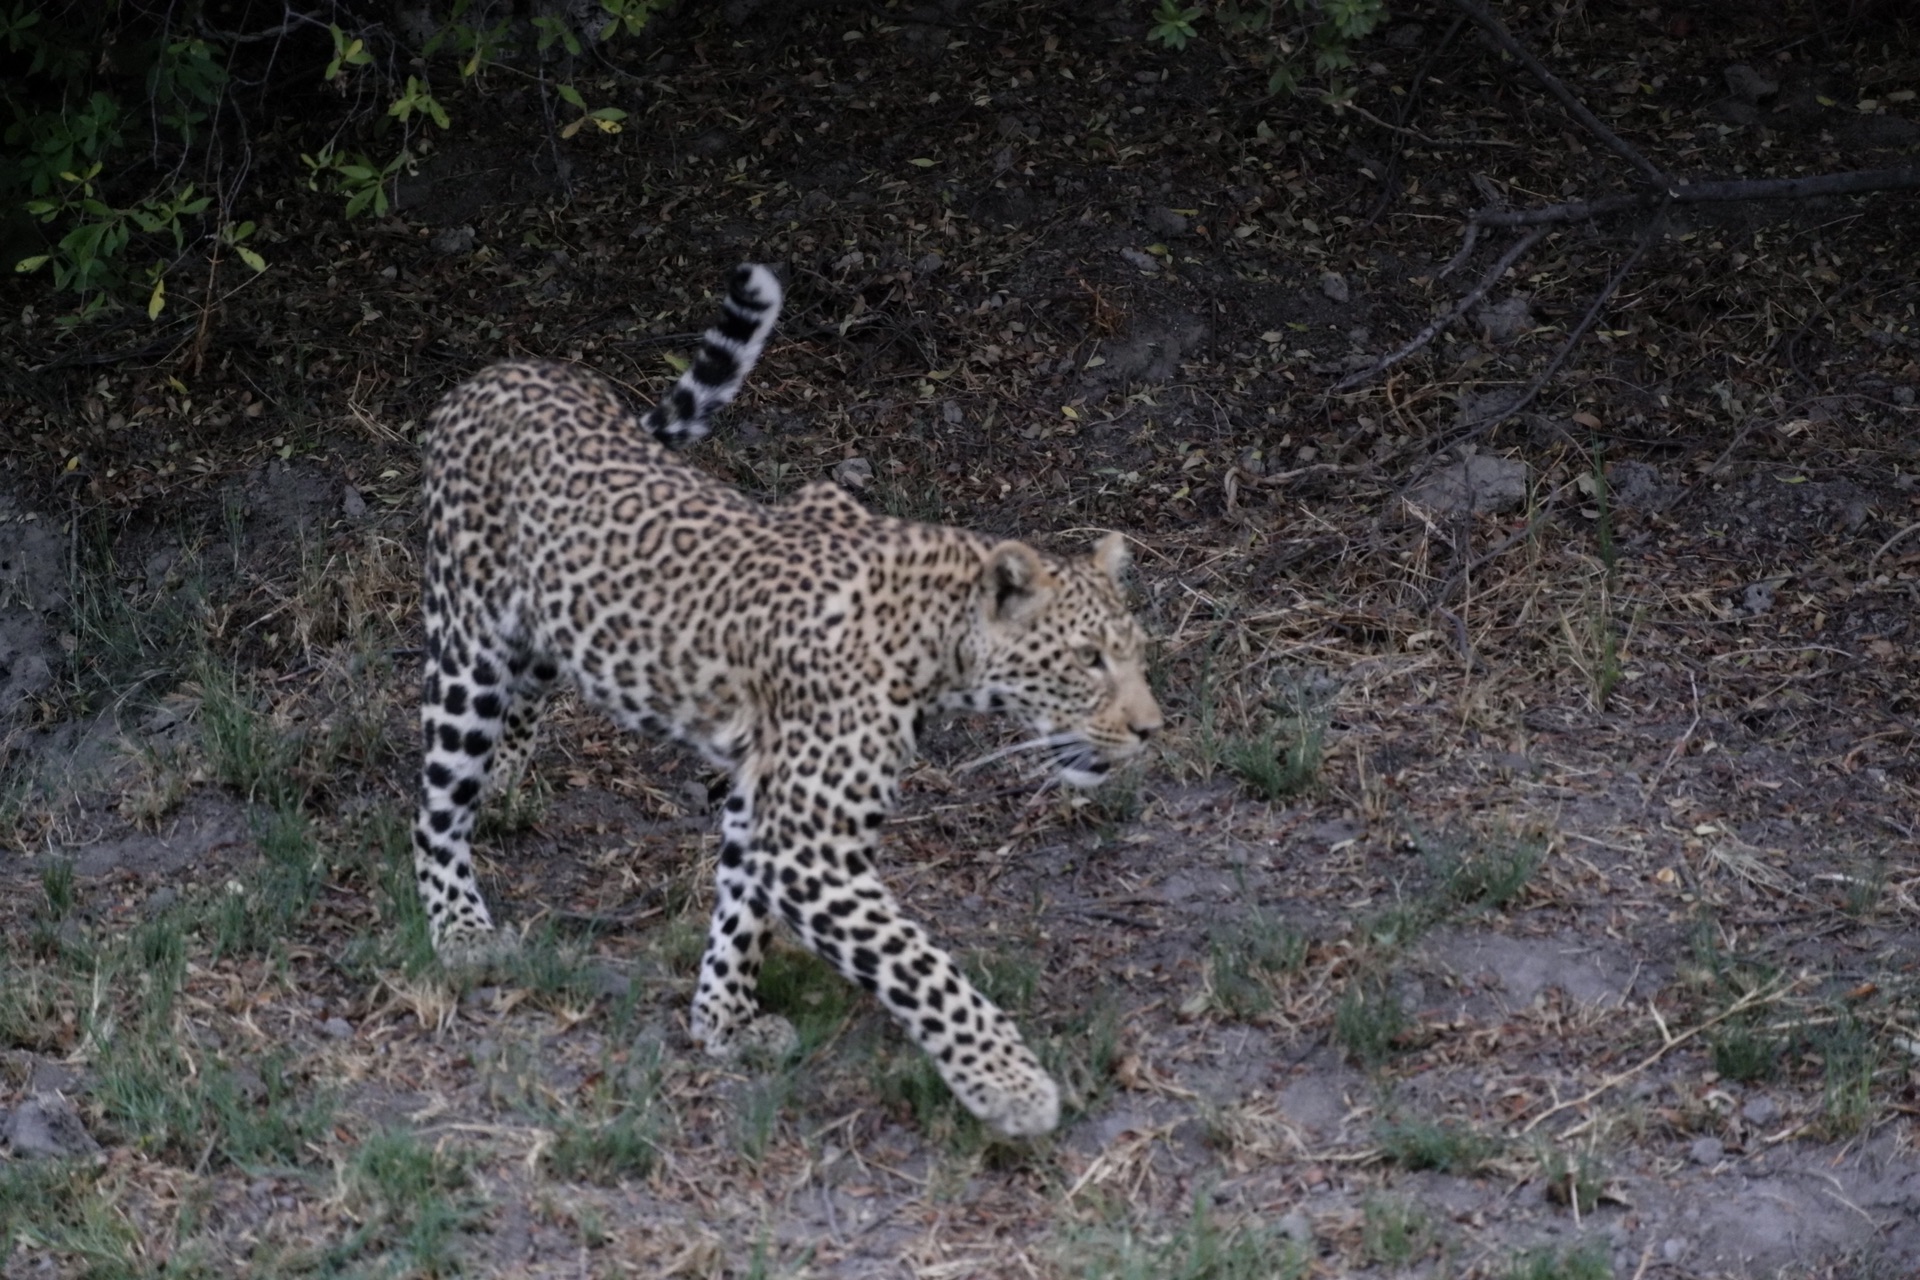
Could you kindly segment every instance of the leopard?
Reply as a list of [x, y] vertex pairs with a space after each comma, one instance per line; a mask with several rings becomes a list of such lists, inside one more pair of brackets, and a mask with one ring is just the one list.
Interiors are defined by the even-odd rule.
[[903, 908], [879, 876], [879, 838], [932, 714], [1000, 713], [1024, 724], [1046, 782], [1089, 788], [1144, 751], [1164, 719], [1146, 676], [1147, 635], [1128, 605], [1128, 540], [1109, 532], [1084, 554], [1049, 554], [1025, 542], [877, 513], [828, 478], [766, 503], [694, 467], [678, 449], [708, 434], [710, 415], [733, 399], [766, 346], [784, 299], [773, 270], [746, 263], [729, 274], [720, 316], [669, 393], [637, 415], [608, 380], [575, 364], [525, 358], [492, 365], [446, 394], [426, 425], [421, 782], [412, 838], [415, 879], [436, 953], [450, 965], [487, 953], [513, 933], [497, 929], [476, 879], [471, 846], [479, 806], [522, 781], [542, 714], [563, 683], [622, 728], [688, 745], [726, 775], [711, 912], [688, 1020], [691, 1041], [718, 1059], [792, 1052], [797, 1038], [788, 1020], [759, 1006], [756, 988], [774, 928], [782, 924], [829, 967], [873, 996], [931, 1061], [957, 1100], [994, 1130], [1018, 1138], [1048, 1133], [1059, 1124], [1063, 1095], [1013, 1022]]

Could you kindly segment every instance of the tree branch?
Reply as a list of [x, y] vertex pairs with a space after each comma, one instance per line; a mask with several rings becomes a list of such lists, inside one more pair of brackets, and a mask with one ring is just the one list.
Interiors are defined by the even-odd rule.
[[1512, 264], [1546, 234], [1545, 228], [1535, 228], [1516, 241], [1483, 275], [1478, 284], [1464, 295], [1445, 315], [1432, 321], [1402, 347], [1381, 357], [1369, 368], [1350, 375], [1334, 386], [1333, 392], [1338, 393], [1362, 384], [1421, 349], [1449, 327], [1488, 292]]
[[1561, 104], [1578, 123], [1608, 148], [1623, 158], [1651, 183], [1665, 186], [1669, 181], [1667, 175], [1606, 126], [1546, 67], [1507, 32], [1504, 26], [1476, 0], [1448, 0], [1452, 5], [1485, 31], [1503, 51], [1526, 68]]
[[1801, 199], [1892, 190], [1920, 190], [1920, 165], [1896, 168], [1773, 179], [1741, 179], [1675, 183], [1665, 188], [1611, 196], [1592, 201], [1570, 202], [1526, 210], [1484, 209], [1469, 215], [1473, 225], [1496, 227], [1515, 227], [1588, 220], [1636, 209], [1649, 209], [1667, 201], [1680, 204], [1781, 199]]

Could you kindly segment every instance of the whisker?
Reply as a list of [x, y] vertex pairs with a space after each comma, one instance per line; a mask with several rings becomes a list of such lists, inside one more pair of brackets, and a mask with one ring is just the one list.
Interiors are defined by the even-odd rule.
[[1076, 741], [1076, 735], [1069, 733], [1054, 733], [1015, 743], [995, 750], [955, 767], [954, 773], [964, 773], [1014, 754], [1026, 751], [1063, 746]]

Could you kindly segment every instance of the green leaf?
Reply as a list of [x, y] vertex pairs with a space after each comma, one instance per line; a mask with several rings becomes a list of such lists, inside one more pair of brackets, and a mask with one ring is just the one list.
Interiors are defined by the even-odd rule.
[[46, 264], [50, 259], [51, 255], [42, 254], [23, 258], [15, 262], [14, 269], [16, 273], [25, 273], [33, 271]]
[[165, 287], [164, 276], [155, 279], [147, 306], [147, 313], [150, 320], [155, 320], [164, 308], [165, 304]]
[[920, 157], [911, 159], [907, 162], [916, 167], [925, 168], [932, 168], [937, 162], [930, 158]]
[[267, 264], [263, 257], [255, 251], [244, 246], [236, 246], [235, 251], [242, 261], [257, 273], [266, 271]]
[[586, 105], [582, 96], [573, 86], [566, 84], [560, 84], [556, 86], [556, 93], [566, 102], [582, 110], [586, 110]]

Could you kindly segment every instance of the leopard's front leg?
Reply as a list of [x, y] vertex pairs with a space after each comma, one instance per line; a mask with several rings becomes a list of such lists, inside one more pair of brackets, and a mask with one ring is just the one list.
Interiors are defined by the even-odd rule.
[[[996, 1129], [1013, 1136], [1047, 1133], [1059, 1122], [1059, 1090], [1024, 1043], [1013, 1021], [981, 994], [920, 926], [902, 915], [894, 898], [873, 872], [870, 850], [881, 804], [851, 802], [843, 796], [817, 797], [788, 779], [762, 789], [759, 810], [752, 813], [740, 795], [730, 800], [719, 874], [719, 893], [695, 1002], [694, 1033], [709, 1044], [765, 1038], [771, 1016], [760, 1012], [753, 995], [768, 919], [774, 911], [794, 929], [804, 944], [844, 975], [878, 996], [912, 1039], [931, 1056], [940, 1074], [964, 1106]], [[743, 824], [749, 835], [743, 843], [736, 839]]]

